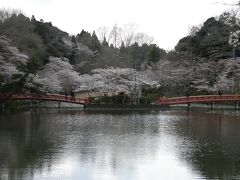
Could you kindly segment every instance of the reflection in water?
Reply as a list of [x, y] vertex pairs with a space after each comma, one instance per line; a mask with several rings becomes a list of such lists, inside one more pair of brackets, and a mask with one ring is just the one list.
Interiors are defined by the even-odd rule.
[[189, 163], [192, 163], [193, 167], [201, 172], [203, 176], [206, 176], [211, 179], [240, 179], [240, 148], [239, 139], [240, 135], [239, 128], [240, 127], [239, 114], [237, 116], [236, 114], [230, 115], [198, 113], [193, 113], [184, 119], [178, 122], [174, 122], [176, 128], [175, 132], [183, 146], [180, 146], [181, 157]]
[[182, 179], [182, 180], [199, 178], [208, 179], [240, 179], [240, 145], [239, 141], [240, 133], [238, 130], [240, 126], [239, 114], [223, 113], [189, 112], [178, 111], [148, 112], [143, 113], [137, 112], [100, 112], [66, 111], [59, 112], [53, 111], [30, 111], [11, 114], [0, 115], [0, 179], [102, 179]]

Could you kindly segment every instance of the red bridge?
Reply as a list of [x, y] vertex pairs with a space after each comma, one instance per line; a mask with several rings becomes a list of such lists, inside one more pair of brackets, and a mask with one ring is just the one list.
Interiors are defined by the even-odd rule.
[[183, 97], [165, 98], [159, 98], [159, 101], [158, 99], [157, 104], [164, 105], [174, 105], [181, 104], [198, 103], [205, 103], [222, 102], [236, 102], [240, 101], [240, 95], [206, 95], [204, 96], [195, 96]]
[[[159, 98], [156, 103], [156, 104], [161, 105], [175, 105], [182, 104], [201, 103], [205, 103], [222, 102], [235, 102], [235, 106], [237, 102], [240, 102], [240, 95], [206, 95], [204, 96], [194, 96], [184, 97], [164, 98]], [[65, 97], [64, 95], [52, 94], [41, 95], [33, 94], [20, 94], [0, 93], [0, 102], [2, 102], [8, 100], [30, 100], [49, 101], [64, 102], [69, 103], [87, 105], [91, 103], [89, 98], [74, 98], [69, 96]]]
[[79, 104], [86, 105], [90, 103], [90, 99], [88, 98], [74, 98], [69, 96], [65, 97], [64, 95], [52, 94], [41, 95], [35, 94], [18, 94], [2, 93], [4, 94], [0, 94], [0, 101], [13, 100], [32, 100], [47, 101], [51, 101], [64, 102], [68, 103]]

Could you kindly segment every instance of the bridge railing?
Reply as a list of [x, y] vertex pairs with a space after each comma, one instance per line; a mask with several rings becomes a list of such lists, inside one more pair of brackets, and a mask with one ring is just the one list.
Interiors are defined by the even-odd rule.
[[199, 102], [206, 102], [223, 101], [240, 101], [240, 95], [207, 95], [205, 96], [194, 96], [184, 97], [166, 98], [159, 98], [158, 103], [159, 104], [178, 104]]
[[8, 93], [0, 93], [0, 100], [15, 99], [27, 99], [44, 100], [50, 100], [66, 102], [70, 102], [75, 103], [88, 104], [90, 103], [90, 99], [88, 97], [84, 98], [81, 98], [68, 96], [56, 94], [36, 94], [32, 93], [22, 94], [11, 94], [11, 95]]

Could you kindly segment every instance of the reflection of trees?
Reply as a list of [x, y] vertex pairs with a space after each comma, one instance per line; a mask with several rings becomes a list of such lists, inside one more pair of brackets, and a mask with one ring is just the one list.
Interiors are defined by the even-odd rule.
[[238, 116], [228, 116], [221, 114], [216, 115], [216, 114], [197, 113], [193, 113], [188, 116], [186, 120], [183, 116], [183, 120], [174, 122], [174, 130], [177, 134], [178, 137], [180, 137], [177, 145], [181, 155], [180, 156], [194, 167], [194, 169], [199, 170], [202, 174], [208, 178], [228, 179], [239, 175], [240, 171], [240, 146], [239, 142], [240, 132], [239, 130], [240, 122], [236, 120], [240, 117]]
[[2, 173], [0, 172], [1, 175], [7, 174], [9, 179], [23, 178], [24, 180], [28, 176], [33, 176], [34, 171], [38, 172], [42, 171], [45, 167], [51, 167], [54, 151], [54, 149], [60, 149], [62, 145], [57, 143], [57, 133], [53, 133], [55, 127], [48, 124], [53, 117], [48, 115], [46, 119], [46, 116], [36, 113], [31, 113], [27, 112], [25, 113], [18, 113], [14, 115], [10, 115], [2, 116], [0, 120], [0, 169], [6, 169], [6, 172]]
[[[0, 171], [0, 180], [4, 174], [8, 175], [10, 180], [18, 178], [27, 179], [32, 178], [36, 173], [47, 172], [51, 172], [51, 168], [56, 164], [58, 160], [66, 156], [68, 157], [76, 154], [78, 158], [78, 162], [82, 165], [87, 163], [96, 164], [98, 169], [103, 169], [105, 165], [109, 165], [114, 173], [120, 167], [131, 166], [131, 163], [125, 165], [127, 159], [141, 159], [141, 154], [148, 154], [153, 157], [157, 144], [155, 138], [158, 138], [159, 130], [159, 123], [155, 115], [151, 115], [142, 113], [129, 113], [123, 112], [123, 114], [110, 112], [110, 114], [78, 111], [62, 111], [59, 113], [48, 111], [44, 112], [40, 111], [35, 113], [25, 112], [27, 113], [18, 113], [14, 115], [5, 115], [0, 117]], [[1, 172], [4, 168], [7, 172]]]
[[[188, 115], [175, 113], [172, 118], [173, 111], [168, 118], [158, 119], [154, 113], [115, 113], [109, 110], [109, 113], [85, 111], [61, 111], [57, 113], [54, 111], [40, 112], [34, 113], [17, 113], [14, 115], [0, 115], [0, 180], [4, 174], [9, 175], [9, 179], [29, 179], [37, 173], [46, 172], [51, 172], [59, 162], [65, 164], [65, 157], [77, 158], [77, 166], [83, 167], [87, 164], [93, 169], [103, 172], [108, 171], [109, 166], [113, 174], [119, 173], [131, 176], [137, 163], [146, 159], [155, 159], [159, 150], [163, 147], [169, 146], [171, 150], [175, 148], [180, 157], [203, 175], [207, 178], [229, 179], [240, 174], [240, 146], [238, 137], [240, 136], [238, 129], [240, 121], [238, 121], [239, 116], [229, 116], [221, 114], [212, 114], [191, 112]], [[166, 145], [160, 142], [162, 137], [170, 144]]]

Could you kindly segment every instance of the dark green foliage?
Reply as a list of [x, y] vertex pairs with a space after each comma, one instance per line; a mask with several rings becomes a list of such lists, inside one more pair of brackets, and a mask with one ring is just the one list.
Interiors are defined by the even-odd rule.
[[[109, 46], [102, 45], [101, 50], [95, 57], [90, 57], [87, 63], [86, 61], [85, 61], [84, 65], [76, 69], [79, 69], [77, 70], [84, 69], [101, 68], [110, 67], [108, 66], [117, 67], [128, 67], [135, 68], [139, 70], [140, 69], [142, 65], [146, 64], [149, 60], [154, 63], [157, 62], [166, 55], [166, 52], [155, 45], [150, 45], [144, 44], [140, 46], [136, 43], [135, 43], [130, 46], [126, 47], [123, 42], [119, 48], [115, 48], [111, 45]], [[83, 32], [82, 30], [82, 34], [83, 34], [87, 33], [85, 31]], [[86, 57], [82, 59], [86, 60]]]
[[153, 62], [157, 62], [166, 55], [166, 51], [162, 49], [161, 49], [155, 44], [151, 44], [149, 47], [149, 55], [148, 57], [149, 61]]
[[2, 35], [6, 36], [12, 40], [14, 45], [22, 52], [28, 55], [30, 61], [34, 61], [35, 65], [40, 66], [44, 64], [46, 57], [46, 48], [44, 44], [42, 39], [34, 31], [35, 27], [33, 23], [28, 18], [21, 14], [17, 15], [19, 16], [13, 15], [13, 16], [2, 23], [0, 23], [0, 35]]
[[77, 37], [73, 36], [71, 38], [71, 42], [75, 45], [73, 46], [77, 46], [77, 43], [76, 38]]
[[70, 55], [69, 59], [70, 63], [70, 64], [74, 65], [78, 62], [76, 62], [77, 56], [77, 52], [78, 50], [77, 49], [78, 45], [77, 47], [77, 42], [75, 36], [72, 36], [71, 39], [71, 41], [73, 45]]
[[156, 63], [157, 62], [161, 59], [165, 57], [167, 53], [166, 52], [165, 50], [159, 48], [157, 45], [153, 44], [150, 45], [144, 44], [141, 46], [140, 46], [136, 43], [134, 43], [134, 44], [128, 47], [124, 47], [122, 45], [120, 48], [120, 53], [121, 57], [123, 57], [130, 67], [133, 67], [139, 69], [141, 65], [146, 63], [148, 62], [152, 62]]
[[141, 49], [138, 44], [139, 43], [135, 43], [128, 48], [129, 50], [130, 59], [131, 59], [130, 63], [133, 68], [137, 68], [137, 70], [140, 66], [140, 57]]
[[119, 50], [115, 48], [112, 48], [107, 46], [103, 46], [101, 52], [101, 54], [94, 59], [95, 63], [95, 65], [93, 65], [97, 68], [98, 67], [104, 68], [103, 67], [111, 66], [115, 67], [117, 66], [121, 66], [122, 64], [121, 65], [121, 60], [119, 54]]
[[156, 89], [152, 88], [153, 89], [149, 88], [147, 89], [143, 89], [143, 97], [147, 99], [148, 99], [148, 101], [152, 100], [152, 101], [160, 97], [164, 96], [164, 93], [162, 89], [160, 88]]
[[230, 32], [234, 30], [236, 28], [226, 24], [222, 21], [219, 21], [212, 17], [207, 20], [204, 24], [202, 28], [197, 32], [196, 32], [195, 36], [189, 36], [185, 37], [180, 40], [175, 48], [177, 52], [178, 52], [189, 55], [189, 54], [193, 54], [193, 55], [210, 59], [213, 59], [228, 58], [232, 56], [232, 48], [228, 43]]
[[131, 98], [127, 95], [116, 95], [112, 96], [102, 96], [95, 98], [93, 98], [91, 102], [97, 104], [130, 104], [131, 102]]
[[106, 37], [104, 37], [104, 39], [102, 43], [102, 46], [104, 46], [108, 47], [109, 45], [106, 39]]
[[13, 79], [15, 80], [11, 82], [0, 86], [0, 92], [3, 93], [15, 93], [24, 92], [24, 89], [26, 82], [27, 75], [26, 74], [24, 75], [14, 75]]
[[140, 64], [144, 64], [144, 63], [149, 61], [149, 46], [147, 44], [143, 44], [140, 49]]
[[92, 35], [88, 32], [84, 30], [82, 30], [80, 34], [77, 34], [76, 38], [77, 42], [81, 43], [87, 46], [93, 51], [98, 51], [98, 53], [101, 49], [101, 44], [98, 39], [98, 38], [95, 33], [95, 31], [93, 31]]
[[101, 49], [101, 45], [99, 41], [97, 36], [96, 35], [94, 30], [93, 33], [91, 37], [91, 42], [89, 48], [93, 51], [98, 51], [98, 53]]
[[125, 94], [121, 95], [122, 94], [110, 96], [104, 96], [96, 97], [91, 99], [91, 102], [95, 104], [131, 104], [135, 103], [140, 104], [147, 104], [154, 103], [160, 96], [158, 95], [159, 93], [157, 89], [150, 89], [147, 93], [142, 96], [141, 98], [137, 99], [132, 98], [129, 96]]
[[126, 55], [127, 48], [125, 46], [124, 42], [122, 42], [119, 50], [120, 56], [124, 56], [125, 53]]
[[71, 49], [64, 44], [63, 39], [64, 37], [68, 37], [67, 33], [62, 31], [55, 27], [49, 22], [49, 23], [40, 22], [36, 21], [34, 24], [35, 28], [35, 32], [42, 38], [47, 50], [47, 56], [64, 57], [65, 57], [69, 58], [71, 54]]
[[35, 16], [33, 15], [32, 14], [31, 21], [32, 22], [36, 22]]
[[130, 46], [126, 47], [124, 43], [122, 42], [121, 46], [118, 48], [114, 48], [112, 45], [108, 46], [102, 45], [100, 53], [96, 56], [94, 57], [90, 57], [90, 61], [86, 62], [85, 66], [86, 68], [80, 68], [82, 69], [86, 69], [91, 63], [91, 68], [103, 68], [111, 66], [114, 67], [128, 67], [135, 68], [139, 70], [142, 66], [143, 65], [148, 63], [149, 61], [153, 63], [158, 62], [158, 61], [166, 56], [166, 54], [165, 50], [159, 48], [158, 46], [154, 45], [150, 45], [144, 44], [141, 46], [138, 45], [138, 43], [135, 43]]
[[88, 32], [84, 30], [82, 30], [80, 34], [77, 34], [76, 38], [77, 42], [81, 43], [85, 45], [90, 46], [91, 45], [92, 37], [91, 39], [91, 34]]
[[[37, 21], [33, 15], [30, 19], [21, 14], [17, 16], [14, 15], [3, 23], [0, 23], [0, 35], [5, 35], [12, 39], [15, 46], [19, 48], [20, 51], [28, 55], [29, 59], [26, 64], [25, 73], [34, 73], [43, 67], [48, 61], [48, 56], [63, 57], [69, 57], [70, 63], [74, 65], [76, 70], [82, 73], [89, 73], [91, 69], [95, 68], [112, 66], [115, 67], [131, 67], [139, 69], [143, 63], [144, 65], [149, 61], [154, 63], [159, 61], [164, 55], [166, 52], [155, 45], [150, 45], [144, 44], [140, 46], [136, 43], [126, 47], [123, 42], [121, 47], [113, 47], [113, 45], [109, 45], [105, 38], [101, 44], [95, 32], [91, 34], [83, 29], [77, 36], [71, 36], [55, 27], [50, 22], [48, 23], [44, 22], [43, 20]], [[67, 45], [63, 40], [71, 41]]]
[[179, 59], [179, 53], [173, 50], [171, 51], [169, 51], [166, 55], [166, 59], [170, 60], [171, 61], [175, 61]]

